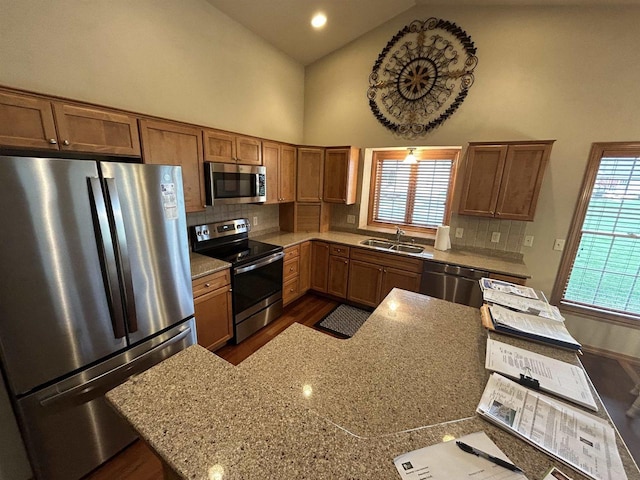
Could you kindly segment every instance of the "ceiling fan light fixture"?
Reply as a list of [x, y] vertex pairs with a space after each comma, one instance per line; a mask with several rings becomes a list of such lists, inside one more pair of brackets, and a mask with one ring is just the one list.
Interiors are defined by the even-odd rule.
[[413, 152], [414, 152], [415, 148], [409, 148], [408, 150], [409, 152], [403, 161], [403, 164], [416, 164], [417, 160]]
[[319, 29], [325, 26], [327, 19], [326, 15], [322, 13], [318, 13], [313, 16], [311, 20], [311, 24], [315, 29]]

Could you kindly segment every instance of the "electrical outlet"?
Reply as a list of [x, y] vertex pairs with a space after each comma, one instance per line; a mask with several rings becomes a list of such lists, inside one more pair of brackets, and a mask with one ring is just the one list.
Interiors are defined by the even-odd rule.
[[347, 215], [347, 223], [350, 224], [355, 224], [355, 215]]
[[253, 216], [253, 226], [258, 226], [258, 216]]
[[553, 247], [554, 250], [561, 251], [564, 249], [565, 241], [565, 239], [555, 239], [555, 241]]
[[528, 247], [532, 247], [533, 246], [534, 236], [532, 235], [529, 235], [525, 236], [523, 245]]
[[501, 233], [499, 232], [492, 232], [491, 241], [493, 243], [498, 243], [500, 240]]
[[456, 228], [455, 233], [455, 238], [461, 238], [463, 237], [463, 233], [464, 229], [462, 228]]

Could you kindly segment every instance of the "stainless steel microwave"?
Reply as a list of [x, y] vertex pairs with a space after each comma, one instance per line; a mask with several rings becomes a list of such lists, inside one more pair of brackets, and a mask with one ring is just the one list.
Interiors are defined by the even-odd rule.
[[261, 203], [266, 201], [266, 167], [258, 166], [204, 162], [205, 178], [206, 205], [253, 203]]

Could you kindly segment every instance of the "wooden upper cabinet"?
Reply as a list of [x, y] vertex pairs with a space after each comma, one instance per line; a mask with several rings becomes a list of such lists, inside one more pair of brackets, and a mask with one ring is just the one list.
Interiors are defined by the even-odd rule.
[[203, 134], [204, 142], [204, 159], [207, 161], [225, 163], [234, 163], [250, 165], [262, 165], [262, 150], [261, 141], [257, 138], [242, 136], [215, 130], [205, 129]]
[[0, 145], [6, 146], [107, 154], [115, 155], [140, 156], [140, 144], [136, 118], [126, 113], [105, 109], [81, 106], [57, 101], [51, 102], [45, 99], [6, 92], [0, 92]]
[[262, 143], [262, 155], [263, 163], [267, 170], [267, 204], [274, 203], [285, 203], [295, 201], [295, 182], [296, 160], [296, 147], [266, 141]]
[[203, 162], [202, 129], [188, 125], [169, 122], [146, 120], [140, 120], [140, 129], [142, 141], [143, 159], [144, 163], [177, 165], [182, 166], [182, 173], [184, 190], [185, 206], [187, 212], [204, 211], [204, 183]]
[[323, 190], [324, 156], [324, 148], [298, 148], [297, 175], [297, 202], [321, 202]]
[[357, 178], [360, 149], [353, 147], [345, 148], [329, 148], [325, 149], [323, 191], [323, 198], [324, 202], [341, 203], [349, 205], [356, 203]]
[[538, 197], [553, 141], [540, 141], [538, 142], [517, 142], [501, 144], [470, 144], [467, 153], [467, 164], [458, 214], [491, 217], [513, 220], [533, 221]]
[[0, 146], [35, 148], [58, 150], [58, 139], [54, 121], [51, 103], [47, 100], [10, 93], [0, 92]]

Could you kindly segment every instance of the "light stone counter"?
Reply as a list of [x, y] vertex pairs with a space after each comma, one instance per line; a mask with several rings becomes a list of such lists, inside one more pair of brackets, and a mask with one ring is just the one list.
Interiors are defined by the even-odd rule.
[[[396, 289], [388, 296], [351, 340], [340, 340], [296, 323], [236, 368], [201, 347], [193, 346], [109, 392], [106, 399], [126, 418], [168, 466], [167, 478], [236, 480], [299, 479], [327, 480], [350, 479], [399, 479], [393, 463], [394, 456], [441, 441], [445, 435], [457, 436], [484, 430], [515, 464], [522, 467], [530, 480], [539, 480], [550, 465], [556, 465], [576, 480], [587, 478], [475, 415], [475, 409], [489, 374], [483, 369], [486, 332], [480, 328], [479, 310]], [[574, 353], [492, 334], [497, 339], [578, 364]], [[640, 480], [640, 472], [619, 438], [619, 450], [630, 480]], [[601, 417], [609, 419], [598, 398]]]
[[462, 266], [486, 270], [493, 272], [525, 278], [530, 278], [530, 274], [524, 262], [498, 256], [489, 256], [465, 250], [458, 250], [438, 251], [431, 246], [419, 245], [425, 247], [424, 253], [418, 254], [397, 253], [388, 250], [360, 245], [362, 241], [371, 238], [376, 238], [376, 235], [361, 235], [347, 232], [332, 231], [323, 233], [299, 233], [279, 232], [252, 237], [260, 241], [277, 245], [287, 247], [309, 240], [321, 240], [365, 248], [387, 253], [424, 259], [442, 263], [449, 263]]
[[227, 262], [209, 257], [196, 253], [190, 252], [191, 276], [192, 280], [229, 268], [230, 268], [231, 264]]

